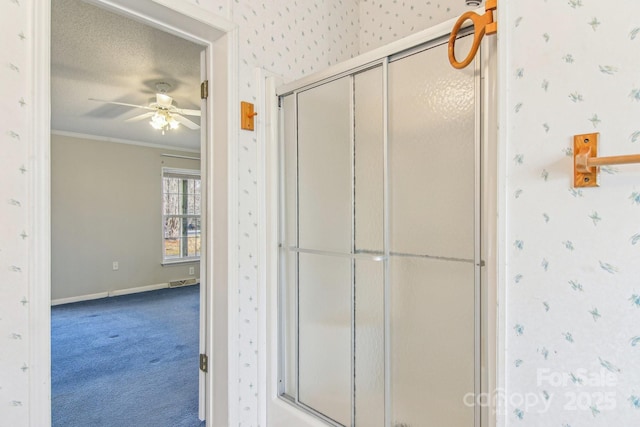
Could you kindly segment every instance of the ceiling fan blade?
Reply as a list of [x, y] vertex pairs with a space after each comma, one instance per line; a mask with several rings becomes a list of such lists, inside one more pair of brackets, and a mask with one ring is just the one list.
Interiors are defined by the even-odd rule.
[[201, 112], [200, 110], [190, 109], [184, 109], [176, 108], [172, 110], [176, 112], [176, 113], [191, 116], [201, 116]]
[[200, 126], [192, 121], [178, 114], [172, 114], [172, 117], [177, 121], [188, 128], [193, 130], [200, 129]]
[[155, 111], [155, 108], [150, 107], [146, 106], [132, 104], [119, 102], [102, 100], [91, 98], [89, 98], [89, 100], [99, 102], [117, 105], [127, 106], [129, 107], [138, 108]]
[[156, 113], [154, 112], [148, 112], [140, 115], [135, 116], [131, 118], [124, 120], [126, 122], [134, 122], [138, 121], [143, 120], [152, 116]]

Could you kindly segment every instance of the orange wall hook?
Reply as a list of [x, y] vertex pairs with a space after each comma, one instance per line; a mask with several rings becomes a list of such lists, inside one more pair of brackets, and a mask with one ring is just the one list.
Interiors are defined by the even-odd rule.
[[254, 104], [242, 101], [241, 104], [241, 129], [253, 131], [254, 129], [254, 118], [258, 113], [254, 111]]
[[[481, 41], [485, 34], [489, 35], [497, 33], [497, 22], [494, 21], [494, 16], [493, 11], [497, 9], [497, 0], [486, 0], [485, 5], [486, 14], [480, 15], [474, 12], [467, 12], [460, 16], [453, 28], [449, 39], [448, 50], [449, 61], [454, 68], [459, 69], [467, 67], [473, 60], [479, 48]], [[458, 62], [455, 57], [455, 43], [463, 24], [468, 20], [472, 20], [474, 28], [474, 37], [472, 46], [470, 52], [462, 62]]]

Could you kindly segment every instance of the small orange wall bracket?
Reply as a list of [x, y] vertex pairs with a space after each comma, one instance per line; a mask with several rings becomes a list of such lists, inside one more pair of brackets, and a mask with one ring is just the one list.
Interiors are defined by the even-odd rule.
[[598, 143], [599, 133], [591, 133], [587, 134], [574, 135], [573, 153], [574, 157], [574, 187], [598, 187], [598, 177], [599, 167], [588, 167], [587, 162], [589, 158], [597, 157], [598, 153]]
[[242, 101], [241, 104], [241, 129], [245, 130], [254, 131], [254, 117], [258, 114], [254, 110], [254, 104]]
[[626, 164], [640, 164], [640, 154], [622, 155], [602, 157], [598, 157], [598, 145], [599, 133], [574, 135], [574, 187], [598, 187], [598, 176], [601, 166], [619, 165]]

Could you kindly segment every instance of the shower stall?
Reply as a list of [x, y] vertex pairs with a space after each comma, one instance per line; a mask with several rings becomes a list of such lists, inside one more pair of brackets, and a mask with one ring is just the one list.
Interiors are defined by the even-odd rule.
[[[483, 307], [485, 296], [483, 275], [482, 222], [482, 107], [483, 67], [479, 58], [467, 69], [455, 70], [448, 64], [446, 38], [440, 37], [330, 75], [289, 84], [277, 90], [279, 111], [278, 326], [278, 395], [297, 408], [333, 426], [382, 427], [479, 427], [482, 414], [476, 398], [484, 389]], [[462, 34], [456, 49], [468, 49], [472, 38]]]

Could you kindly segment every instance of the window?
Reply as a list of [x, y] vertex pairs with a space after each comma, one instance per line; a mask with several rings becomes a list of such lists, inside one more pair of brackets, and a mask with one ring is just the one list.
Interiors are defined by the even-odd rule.
[[196, 170], [162, 168], [162, 186], [163, 196], [162, 200], [163, 248], [163, 264], [198, 260], [200, 255], [201, 236], [200, 232], [201, 198], [201, 189], [200, 172]]

